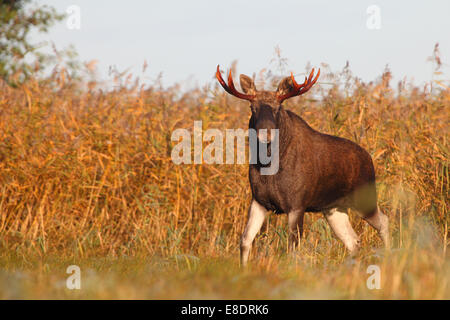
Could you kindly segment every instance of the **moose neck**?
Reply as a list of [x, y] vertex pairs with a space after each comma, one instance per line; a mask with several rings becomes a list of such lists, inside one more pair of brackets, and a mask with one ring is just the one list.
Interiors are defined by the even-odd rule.
[[316, 131], [308, 125], [309, 124], [298, 115], [281, 107], [276, 119], [277, 127], [279, 130], [279, 156], [280, 166], [283, 167], [287, 165], [286, 160], [290, 157], [286, 157], [286, 155], [293, 150], [303, 150], [302, 153], [304, 154], [308, 153], [309, 143], [311, 140], [312, 136], [316, 134]]
[[288, 129], [291, 127], [291, 120], [287, 111], [282, 107], [281, 106], [276, 119], [277, 125], [278, 130], [279, 128], [279, 149], [280, 161], [282, 161], [283, 156], [286, 152], [289, 144], [292, 138], [291, 130]]

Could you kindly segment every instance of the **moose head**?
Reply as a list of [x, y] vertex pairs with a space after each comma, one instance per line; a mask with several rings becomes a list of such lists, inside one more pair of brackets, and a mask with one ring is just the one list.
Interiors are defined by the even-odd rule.
[[[243, 74], [240, 75], [240, 82], [243, 93], [238, 92], [235, 87], [233, 82], [231, 69], [228, 74], [228, 85], [223, 79], [218, 64], [216, 73], [216, 77], [224, 89], [230, 94], [238, 98], [249, 101], [254, 121], [254, 128], [257, 132], [258, 138], [261, 142], [270, 142], [274, 137], [270, 135], [271, 129], [277, 129], [276, 120], [282, 107], [281, 105], [283, 101], [289, 98], [301, 95], [307, 92], [316, 82], [320, 74], [320, 68], [314, 78], [314, 70], [313, 68], [308, 78], [307, 76], [302, 84], [297, 83], [292, 72], [290, 77], [284, 78], [279, 84], [276, 92], [261, 90], [263, 91], [257, 91], [254, 82], [251, 78]], [[260, 133], [264, 130], [264, 134]]]

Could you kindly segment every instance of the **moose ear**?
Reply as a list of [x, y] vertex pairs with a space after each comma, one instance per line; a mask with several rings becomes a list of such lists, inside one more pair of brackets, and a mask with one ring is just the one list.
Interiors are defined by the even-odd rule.
[[291, 91], [293, 88], [293, 83], [291, 77], [285, 77], [279, 84], [277, 90], [277, 95], [280, 96], [284, 95]]
[[245, 94], [255, 94], [256, 90], [255, 85], [252, 79], [249, 77], [243, 74], [241, 74], [240, 77], [240, 83], [241, 87]]

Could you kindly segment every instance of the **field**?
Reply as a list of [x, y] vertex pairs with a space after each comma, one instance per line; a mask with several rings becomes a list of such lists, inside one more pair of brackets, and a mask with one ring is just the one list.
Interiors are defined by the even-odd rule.
[[[118, 299], [305, 299], [450, 299], [449, 207], [449, 151], [450, 89], [436, 86], [431, 95], [428, 89], [400, 84], [395, 91], [390, 84], [391, 74], [387, 71], [378, 79], [369, 85], [352, 78], [343, 87], [333, 82], [333, 77], [323, 77], [310, 94], [284, 102], [286, 107], [300, 115], [316, 130], [352, 139], [371, 153], [376, 169], [379, 204], [390, 219], [392, 250], [386, 251], [375, 231], [350, 211], [350, 219], [362, 242], [361, 252], [353, 260], [332, 233], [321, 214], [308, 213], [305, 218], [305, 232], [299, 249], [293, 253], [287, 253], [286, 216], [272, 214], [255, 240], [248, 269], [240, 270], [238, 258], [240, 236], [244, 228], [249, 204], [248, 165], [175, 165], [171, 159], [171, 133], [178, 128], [193, 128], [194, 121], [202, 119], [203, 129], [247, 128], [250, 115], [247, 104], [228, 95], [215, 84], [180, 94], [177, 87], [163, 89], [156, 84], [150, 87], [131, 82], [109, 91], [98, 89], [93, 81], [85, 87], [59, 73], [44, 81], [33, 80], [16, 89], [0, 82], [0, 298]], [[77, 264], [81, 270], [81, 290], [66, 289], [66, 267]], [[381, 288], [371, 290], [366, 286], [368, 265], [378, 265], [381, 271]]]

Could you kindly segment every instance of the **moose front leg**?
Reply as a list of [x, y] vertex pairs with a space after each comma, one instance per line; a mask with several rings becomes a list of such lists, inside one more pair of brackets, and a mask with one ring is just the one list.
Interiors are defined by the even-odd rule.
[[304, 210], [294, 210], [288, 213], [289, 240], [288, 248], [289, 252], [293, 251], [298, 245], [299, 240], [302, 236], [303, 230]]
[[268, 213], [266, 209], [255, 200], [253, 200], [249, 209], [248, 221], [242, 236], [240, 246], [240, 259], [242, 267], [247, 265], [249, 253], [254, 239], [256, 235], [259, 231]]

